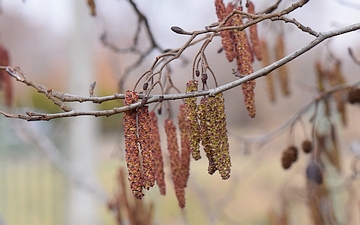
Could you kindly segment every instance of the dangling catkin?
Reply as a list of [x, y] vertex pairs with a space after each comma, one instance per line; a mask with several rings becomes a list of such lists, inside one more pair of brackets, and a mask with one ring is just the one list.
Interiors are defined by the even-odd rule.
[[[286, 64], [278, 68], [279, 78], [281, 90], [283, 95], [285, 96], [289, 96], [290, 94], [289, 84], [288, 79], [288, 72]], [[276, 57], [276, 60], [279, 60], [285, 57], [285, 45], [284, 38], [283, 34], [279, 34], [276, 41], [276, 49], [275, 53]]]
[[[136, 110], [131, 110], [124, 113], [123, 118], [124, 135], [125, 143], [125, 150], [126, 160], [128, 171], [129, 176], [128, 178], [132, 192], [135, 197], [140, 199], [143, 197], [142, 188], [143, 188], [141, 166], [138, 145], [137, 134], [136, 117], [137, 113]], [[124, 104], [129, 105], [138, 102], [138, 95], [136, 92], [127, 90], [126, 93]]]
[[[236, 44], [237, 66], [239, 74], [245, 76], [253, 73], [252, 60], [252, 56], [250, 48], [246, 34], [244, 30], [235, 29], [233, 32], [234, 34], [234, 40]], [[245, 105], [247, 109], [248, 113], [250, 117], [255, 117], [256, 114], [254, 92], [255, 84], [256, 86], [255, 80], [251, 80], [242, 84], [242, 88], [244, 96]], [[232, 25], [235, 26], [240, 26], [244, 23], [242, 21], [242, 17], [240, 14], [236, 14], [233, 16]]]
[[[225, 30], [220, 32], [221, 39], [224, 51], [225, 51], [226, 58], [227, 58], [229, 62], [232, 62], [234, 58], [234, 46], [232, 38], [232, 32], [229, 30]], [[229, 3], [226, 8], [222, 0], [215, 0], [216, 15], [217, 15], [219, 23], [220, 22], [222, 22], [228, 14], [232, 12], [234, 8], [233, 4]], [[231, 17], [225, 24], [225, 26], [229, 26], [231, 22]]]
[[178, 145], [177, 141], [176, 128], [172, 120], [168, 118], [164, 122], [165, 131], [167, 138], [167, 145], [169, 153], [170, 159], [170, 163], [172, 178], [174, 184], [175, 192], [180, 207], [183, 208], [185, 207], [185, 193], [181, 172], [181, 162], [180, 158]]
[[[274, 103], [276, 100], [275, 90], [273, 78], [273, 73], [270, 73], [266, 75], [266, 80], [268, 95], [270, 99], [270, 101]], [[262, 66], [265, 67], [269, 65], [270, 65], [270, 58], [269, 49], [267, 43], [268, 42], [264, 39], [263, 39], [259, 42], [261, 43], [262, 55]]]
[[213, 149], [213, 157], [214, 163], [222, 178], [222, 179], [226, 180], [230, 177], [231, 167], [231, 161], [229, 151], [228, 134], [227, 136], [226, 121], [225, 107], [224, 98], [221, 92], [214, 97], [209, 97], [210, 114], [208, 116], [212, 118], [208, 119], [211, 121], [209, 125], [210, 140], [210, 144]]
[[205, 152], [209, 162], [208, 168], [208, 172], [211, 176], [217, 170], [214, 162], [213, 155], [213, 147], [211, 141], [212, 135], [218, 135], [216, 134], [211, 133], [211, 126], [214, 126], [216, 115], [214, 115], [214, 111], [210, 110], [212, 109], [210, 102], [209, 97], [205, 97], [203, 98], [202, 98], [198, 107], [198, 116], [200, 123], [200, 128], [201, 144], [203, 145], [204, 149]]
[[[252, 47], [252, 51], [258, 60], [261, 61], [262, 59], [262, 51], [260, 42], [258, 37], [257, 28], [257, 24], [256, 24], [249, 26], [250, 36], [250, 40]], [[255, 7], [253, 3], [254, 2], [249, 1], [248, 4], [248, 13], [253, 14], [255, 14]]]
[[145, 189], [149, 190], [150, 187], [154, 186], [155, 180], [155, 164], [154, 159], [153, 148], [151, 140], [151, 129], [150, 118], [148, 108], [148, 106], [143, 106], [138, 109], [138, 141], [140, 145], [142, 160], [142, 175], [143, 185]]
[[166, 188], [164, 176], [164, 167], [162, 154], [161, 147], [160, 136], [157, 117], [154, 111], [151, 111], [149, 115], [150, 115], [151, 129], [151, 137], [153, 149], [155, 164], [155, 176], [156, 182], [160, 190], [160, 195], [165, 195], [166, 193]]
[[[192, 98], [187, 98], [185, 99], [185, 103], [187, 115], [187, 120], [186, 118], [188, 131], [189, 132], [190, 150], [192, 154], [192, 156], [195, 160], [199, 160], [201, 157], [199, 147], [200, 141], [200, 137], [198, 120], [196, 111], [197, 109], [197, 102], [196, 97], [190, 97]], [[190, 80], [186, 85], [186, 91], [187, 93], [192, 92], [194, 92], [198, 90], [198, 81], [194, 80]]]
[[186, 187], [189, 176], [190, 162], [190, 155], [191, 157], [190, 148], [189, 135], [186, 120], [186, 108], [185, 104], [181, 104], [180, 107], [178, 117], [178, 121], [180, 133], [181, 141], [181, 172], [183, 183], [183, 187]]

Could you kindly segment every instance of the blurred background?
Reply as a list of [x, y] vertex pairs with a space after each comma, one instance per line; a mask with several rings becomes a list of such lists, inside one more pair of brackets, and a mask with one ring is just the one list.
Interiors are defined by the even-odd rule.
[[[359, 66], [354, 63], [348, 54], [350, 46], [360, 58], [359, 41], [360, 33], [356, 31], [328, 41], [288, 64], [291, 96], [284, 97], [276, 90], [277, 100], [274, 104], [269, 101], [264, 77], [257, 80], [256, 95], [257, 116], [253, 120], [249, 118], [243, 103], [241, 87], [224, 92], [232, 163], [232, 174], [230, 180], [224, 181], [217, 175], [207, 175], [207, 160], [192, 161], [189, 184], [186, 190], [186, 208], [182, 211], [178, 206], [173, 189], [165, 142], [162, 147], [165, 163], [167, 196], [160, 196], [157, 186], [146, 192], [143, 201], [154, 204], [154, 224], [268, 224], [271, 215], [284, 212], [290, 218], [291, 224], [311, 224], [304, 189], [306, 185], [305, 171], [309, 156], [302, 154], [289, 171], [283, 171], [280, 161], [282, 151], [290, 144], [300, 145], [305, 136], [301, 125], [295, 125], [291, 135], [288, 128], [264, 143], [245, 143], [244, 140], [268, 140], [266, 134], [276, 129], [298, 112], [317, 95], [314, 61], [325, 61], [328, 50], [342, 62], [342, 71], [348, 82], [359, 80]], [[118, 190], [117, 174], [120, 167], [125, 167], [124, 147], [122, 128], [122, 114], [104, 118], [84, 117], [57, 119], [46, 122], [30, 122], [0, 117], [0, 225], [43, 224], [116, 224], [115, 213], [108, 209], [107, 204]], [[0, 43], [8, 50], [10, 57], [10, 66], [19, 66], [29, 79], [58, 91], [79, 95], [88, 96], [90, 84], [96, 81], [95, 96], [109, 95], [133, 88], [140, 75], [150, 67], [155, 57], [162, 53], [157, 49], [152, 50], [140, 65], [129, 73], [122, 91], [118, 87], [119, 79], [138, 58], [137, 54], [129, 52], [118, 52], [103, 43], [104, 38], [117, 48], [125, 48], [132, 44], [138, 19], [128, 0], [96, 1], [96, 16], [92, 16], [86, 1], [54, 0], [39, 1], [27, 0], [1, 0], [0, 5]], [[134, 1], [142, 13], [147, 17], [150, 29], [161, 50], [181, 47], [188, 38], [171, 32], [170, 26], [179, 26], [187, 31], [200, 30], [217, 20], [214, 4], [210, 1], [172, 0]], [[331, 171], [330, 187], [338, 219], [348, 224], [360, 224], [359, 180], [349, 181], [354, 171], [351, 163], [356, 155], [349, 150], [359, 138], [359, 106], [347, 106], [349, 122], [346, 128], [338, 124], [342, 167], [341, 172]], [[317, 31], [326, 31], [359, 22], [360, 5], [357, 1], [333, 0], [329, 1], [311, 0], [307, 5], [288, 15]], [[28, 111], [53, 113], [60, 112], [59, 108], [36, 90], [14, 81], [14, 105], [11, 109], [1, 105], [1, 111], [18, 114]], [[286, 44], [286, 53], [290, 53], [310, 42], [313, 37], [298, 30], [294, 25], [266, 21], [258, 25], [259, 35], [269, 43], [272, 55], [279, 28], [284, 30]], [[232, 70], [237, 65], [228, 63], [223, 53], [217, 53], [221, 46], [220, 38], [215, 38], [206, 51], [209, 63], [221, 85], [234, 80]], [[184, 92], [186, 82], [191, 79], [193, 57], [199, 50], [200, 45], [187, 49], [182, 57], [171, 65], [171, 76], [177, 88]], [[111, 101], [100, 105], [80, 103], [68, 104], [79, 110], [111, 109], [122, 105], [122, 101]], [[146, 31], [142, 26], [137, 49], [145, 51], [150, 46]], [[263, 10], [276, 1], [254, 0], [256, 11]], [[310, 118], [313, 110], [303, 117], [307, 133], [311, 132]], [[180, 101], [173, 101], [171, 105], [175, 120]], [[284, 8], [296, 1], [283, 0], [278, 8]], [[261, 62], [254, 62], [254, 71], [262, 67]], [[160, 127], [167, 115], [161, 115]], [[343, 207], [353, 203], [353, 209]], [[347, 210], [353, 210], [358, 214], [350, 214]], [[349, 195], [355, 202], [350, 204]]]

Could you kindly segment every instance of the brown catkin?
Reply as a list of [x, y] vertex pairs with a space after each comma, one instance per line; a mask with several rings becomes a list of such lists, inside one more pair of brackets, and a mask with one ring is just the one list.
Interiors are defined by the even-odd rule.
[[[276, 101], [275, 88], [273, 78], [273, 73], [270, 73], [266, 75], [266, 82], [268, 95], [271, 102], [273, 103]], [[268, 42], [264, 39], [263, 38], [260, 42], [261, 47], [262, 51], [262, 66], [265, 67], [269, 65], [270, 65], [270, 56], [269, 49], [267, 43]]]
[[[123, 120], [124, 133], [125, 145], [125, 149], [126, 161], [129, 175], [128, 179], [130, 183], [130, 187], [134, 196], [137, 198], [141, 199], [143, 196], [142, 190], [143, 186], [142, 179], [141, 165], [138, 146], [137, 133], [136, 118], [137, 114], [136, 110], [131, 110], [124, 113]], [[138, 102], [138, 95], [136, 92], [127, 90], [126, 93], [124, 104], [129, 105]]]
[[166, 194], [166, 190], [164, 170], [164, 166], [161, 148], [160, 135], [158, 124], [158, 120], [155, 112], [153, 111], [152, 111], [148, 114], [150, 115], [151, 131], [151, 140], [153, 148], [154, 157], [155, 163], [155, 176], [156, 182], [160, 190], [160, 195], [164, 195]]
[[[201, 157], [199, 148], [200, 140], [199, 125], [196, 110], [197, 112], [197, 101], [196, 97], [190, 97], [192, 98], [187, 98], [185, 99], [185, 103], [187, 115], [187, 119], [186, 119], [188, 131], [189, 132], [190, 150], [192, 154], [192, 156], [195, 160], [199, 160]], [[194, 92], [198, 90], [198, 81], [194, 80], [190, 80], [186, 85], [186, 91], [187, 93], [192, 92]]]
[[[257, 24], [255, 24], [249, 27], [250, 36], [250, 40], [252, 47], [252, 51], [257, 59], [260, 61], [262, 60], [262, 50], [260, 42], [258, 36], [257, 28]], [[248, 4], [248, 13], [253, 14], [255, 14], [255, 7], [253, 3], [254, 2], [249, 1]]]
[[151, 120], [149, 115], [148, 106], [143, 106], [138, 109], [138, 141], [140, 145], [142, 160], [142, 176], [143, 184], [145, 189], [149, 190], [149, 188], [154, 186], [155, 182], [155, 164], [154, 159], [153, 148], [151, 140]]
[[[230, 30], [225, 30], [220, 32], [221, 39], [223, 48], [225, 52], [226, 59], [230, 62], [232, 62], [235, 57], [234, 54], [234, 44], [232, 38], [232, 31]], [[226, 8], [222, 0], [216, 0], [215, 3], [216, 13], [218, 17], [218, 22], [222, 22], [227, 15], [232, 12], [234, 8], [233, 4], [229, 3]], [[231, 18], [223, 25], [228, 26], [231, 24]]]
[[222, 179], [226, 180], [230, 177], [231, 167], [231, 161], [229, 151], [228, 135], [227, 134], [226, 123], [225, 104], [222, 92], [214, 97], [209, 97], [209, 115], [211, 123], [209, 124], [210, 140], [210, 144], [213, 149], [213, 157], [214, 163], [222, 178]]
[[[0, 70], [0, 88], [3, 89], [4, 89], [5, 95], [5, 102], [6, 106], [10, 107], [12, 105], [13, 97], [13, 89], [12, 85], [11, 78], [7, 73], [5, 70]], [[0, 47], [0, 66], [9, 66], [10, 62], [10, 60], [8, 52], [1, 44]]]
[[[234, 34], [234, 41], [236, 44], [236, 54], [237, 66], [239, 74], [245, 76], [253, 73], [252, 60], [252, 56], [250, 48], [246, 34], [244, 30], [235, 29], [233, 32]], [[255, 117], [256, 113], [254, 93], [255, 85], [256, 85], [255, 80], [251, 80], [242, 84], [242, 88], [244, 96], [245, 105], [247, 109], [248, 113], [250, 117]], [[242, 17], [240, 14], [236, 14], [233, 16], [232, 25], [235, 26], [240, 26], [244, 23], [242, 21]]]
[[181, 174], [183, 183], [183, 187], [186, 187], [189, 176], [190, 162], [190, 155], [191, 157], [190, 148], [189, 135], [187, 127], [186, 118], [186, 108], [185, 104], [181, 104], [179, 109], [178, 120], [179, 127], [181, 140]]
[[213, 157], [213, 147], [211, 144], [211, 135], [217, 135], [210, 132], [211, 128], [214, 124], [215, 123], [214, 118], [216, 118], [217, 117], [213, 115], [213, 110], [212, 112], [211, 107], [209, 97], [206, 97], [202, 98], [198, 107], [198, 116], [200, 123], [200, 131], [201, 143], [203, 147], [209, 162], [208, 168], [208, 172], [211, 176], [217, 170], [216, 167]]
[[165, 131], [167, 138], [167, 145], [169, 153], [172, 178], [174, 184], [175, 192], [180, 207], [183, 208], [185, 207], [185, 192], [182, 180], [181, 171], [181, 162], [180, 158], [178, 145], [177, 141], [176, 128], [172, 120], [172, 119], [167, 118], [164, 122]]
[[[278, 68], [279, 79], [280, 83], [281, 91], [284, 96], [289, 96], [290, 94], [289, 84], [288, 77], [288, 70], [286, 64]], [[285, 47], [284, 36], [282, 33], [278, 35], [276, 42], [276, 49], [275, 53], [276, 57], [276, 60], [279, 60], [285, 57]]]

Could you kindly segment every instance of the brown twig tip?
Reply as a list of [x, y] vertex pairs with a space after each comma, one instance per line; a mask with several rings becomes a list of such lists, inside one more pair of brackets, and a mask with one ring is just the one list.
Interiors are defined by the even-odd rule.
[[93, 0], [87, 0], [87, 3], [90, 9], [90, 12], [92, 16], [96, 16], [96, 8], [95, 1]]
[[94, 90], [96, 85], [96, 81], [94, 82], [91, 84], [90, 83], [89, 89], [89, 93], [90, 97], [94, 96]]
[[149, 115], [150, 115], [151, 131], [151, 140], [153, 148], [154, 157], [155, 163], [155, 176], [156, 182], [160, 190], [160, 194], [162, 195], [166, 195], [166, 190], [164, 170], [164, 166], [161, 148], [160, 134], [158, 124], [158, 120], [155, 112], [151, 111]]
[[167, 139], [167, 145], [169, 153], [172, 178], [174, 184], [175, 192], [180, 207], [183, 208], [185, 207], [185, 192], [183, 182], [183, 178], [181, 172], [181, 162], [179, 153], [179, 149], [177, 141], [176, 128], [174, 123], [172, 119], [168, 118], [164, 122], [165, 131]]

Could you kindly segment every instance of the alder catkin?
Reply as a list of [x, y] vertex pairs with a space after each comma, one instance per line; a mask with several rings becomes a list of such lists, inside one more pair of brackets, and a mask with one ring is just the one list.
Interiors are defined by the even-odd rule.
[[[252, 47], [252, 51], [257, 59], [260, 61], [262, 60], [262, 50], [260, 42], [258, 36], [257, 28], [257, 24], [256, 24], [249, 26], [250, 40]], [[254, 2], [249, 1], [248, 4], [248, 13], [253, 14], [255, 14], [255, 7], [253, 3]]]
[[[284, 96], [289, 96], [290, 94], [289, 84], [288, 77], [288, 70], [286, 64], [284, 64], [278, 68], [279, 78], [280, 83], [281, 91]], [[276, 42], [276, 49], [275, 53], [276, 57], [276, 60], [279, 60], [285, 57], [285, 46], [284, 37], [282, 33], [278, 35]]]
[[201, 115], [208, 117], [206, 126], [207, 132], [209, 139], [209, 150], [205, 150], [210, 153], [209, 166], [208, 170], [210, 174], [218, 170], [222, 179], [226, 180], [230, 177], [231, 167], [231, 161], [230, 157], [229, 150], [228, 136], [226, 126], [226, 119], [224, 99], [221, 92], [214, 97], [208, 97], [206, 105], [208, 109], [202, 111], [209, 114]]
[[[270, 73], [266, 75], [266, 78], [267, 90], [270, 101], [274, 103], [276, 100], [275, 90], [273, 78], [273, 73]], [[265, 67], [269, 65], [270, 65], [270, 55], [268, 46], [266, 40], [262, 39], [260, 42], [261, 47], [262, 51], [262, 66]]]
[[200, 124], [200, 131], [201, 143], [204, 148], [205, 153], [209, 163], [208, 168], [208, 172], [211, 176], [217, 170], [214, 162], [213, 155], [213, 147], [211, 144], [211, 136], [216, 134], [211, 133], [211, 126], [214, 126], [215, 120], [214, 122], [214, 118], [217, 116], [215, 115], [214, 117], [214, 113], [211, 109], [211, 107], [209, 97], [205, 97], [203, 98], [202, 98], [198, 107], [198, 111], [197, 111]]
[[[137, 114], [136, 110], [131, 110], [124, 113], [123, 118], [124, 135], [125, 143], [125, 154], [128, 171], [129, 176], [128, 178], [133, 195], [137, 198], [141, 199], [143, 196], [142, 190], [143, 186], [142, 179], [141, 165], [138, 146], [136, 118]], [[129, 105], [138, 102], [138, 95], [136, 92], [127, 90], [125, 98], [124, 104]]]
[[142, 173], [143, 187], [148, 190], [150, 187], [154, 186], [155, 180], [155, 164], [154, 159], [153, 148], [151, 140], [151, 122], [148, 109], [148, 106], [143, 106], [138, 109], [138, 141], [140, 145], [142, 160]]
[[[233, 32], [234, 36], [234, 41], [236, 44], [236, 56], [237, 66], [239, 74], [245, 76], [253, 73], [252, 60], [252, 55], [251, 51], [246, 34], [244, 30], [235, 29]], [[255, 117], [256, 113], [254, 93], [255, 85], [256, 85], [255, 80], [251, 80], [241, 84], [244, 96], [244, 100], [248, 113], [250, 117]], [[232, 25], [235, 26], [240, 26], [244, 23], [242, 21], [242, 17], [240, 14], [236, 14], [233, 16]]]
[[[190, 150], [192, 154], [192, 156], [195, 160], [199, 160], [201, 157], [199, 148], [200, 140], [199, 125], [196, 110], [197, 112], [197, 101], [196, 97], [190, 97], [192, 98], [187, 98], [185, 99], [185, 103], [187, 115], [187, 119], [186, 119], [188, 131], [189, 132]], [[192, 92], [194, 92], [198, 90], [198, 81], [194, 80], [190, 80], [186, 85], [186, 91], [187, 93]]]
[[190, 162], [190, 155], [191, 157], [190, 148], [189, 135], [186, 121], [186, 117], [187, 113], [186, 112], [186, 108], [185, 104], [181, 104], [179, 109], [178, 120], [179, 127], [181, 140], [181, 172], [183, 187], [186, 187], [189, 176]]
[[183, 184], [183, 182], [181, 174], [181, 162], [180, 158], [178, 145], [177, 141], [176, 128], [172, 120], [172, 119], [167, 118], [164, 122], [165, 131], [167, 138], [167, 146], [169, 153], [172, 178], [174, 184], [175, 192], [180, 207], [183, 208], [185, 207], [185, 192]]
[[[232, 62], [234, 58], [234, 46], [232, 38], [232, 35], [230, 30], [226, 30], [220, 32], [221, 39], [223, 48], [225, 52], [226, 57], [230, 63], [231, 62]], [[215, 8], [217, 17], [219, 22], [222, 22], [229, 13], [233, 11], [233, 6], [230, 2], [225, 8], [225, 5], [222, 0], [215, 0]], [[231, 18], [225, 23], [225, 26], [229, 26]]]
[[161, 148], [160, 135], [158, 124], [158, 120], [155, 112], [153, 111], [152, 111], [148, 114], [150, 115], [151, 131], [151, 140], [153, 148], [154, 157], [155, 163], [155, 176], [156, 182], [159, 188], [161, 196], [166, 194], [166, 190], [164, 170], [164, 166]]

